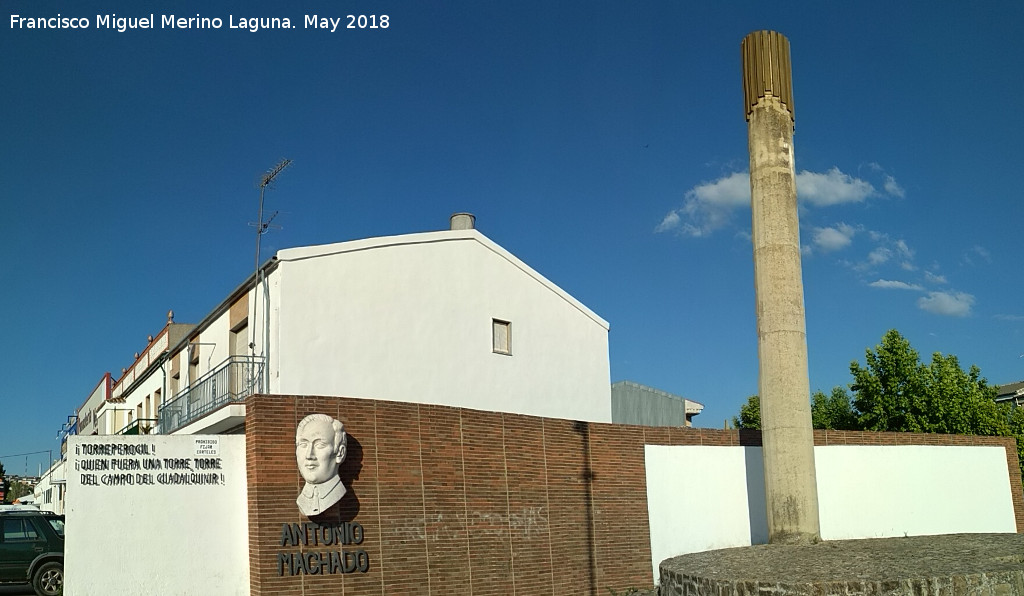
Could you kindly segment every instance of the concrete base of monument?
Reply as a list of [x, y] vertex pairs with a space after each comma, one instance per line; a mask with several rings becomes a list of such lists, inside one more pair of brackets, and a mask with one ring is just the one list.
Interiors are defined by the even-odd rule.
[[773, 596], [796, 595], [963, 595], [1024, 596], [1024, 534], [955, 534], [947, 535], [832, 541], [826, 541], [813, 545], [761, 545], [695, 553], [667, 559], [660, 564], [660, 596], [750, 596], [769, 594]]

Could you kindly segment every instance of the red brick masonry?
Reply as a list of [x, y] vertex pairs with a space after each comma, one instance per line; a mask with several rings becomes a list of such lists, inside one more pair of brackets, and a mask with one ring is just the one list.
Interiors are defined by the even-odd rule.
[[[247, 462], [251, 595], [540, 594], [602, 594], [652, 584], [643, 445], [760, 445], [759, 432], [646, 427], [578, 422], [429, 405], [329, 397], [253, 396], [246, 400]], [[309, 522], [297, 510], [295, 499], [303, 485], [295, 464], [294, 435], [297, 422], [310, 413], [327, 413], [344, 422], [349, 436], [349, 452], [340, 473], [350, 492], [323, 523], [342, 536], [358, 524], [363, 530], [362, 543], [294, 545], [294, 525]], [[1019, 478], [1014, 440], [1005, 438], [917, 434], [815, 431], [816, 445], [993, 445], [1005, 447], [1012, 479]], [[1024, 532], [1024, 498], [1019, 481], [1012, 484], [1018, 531]], [[344, 573], [345, 560], [352, 561], [361, 550], [369, 560], [369, 570]], [[303, 526], [312, 535], [314, 526]]]

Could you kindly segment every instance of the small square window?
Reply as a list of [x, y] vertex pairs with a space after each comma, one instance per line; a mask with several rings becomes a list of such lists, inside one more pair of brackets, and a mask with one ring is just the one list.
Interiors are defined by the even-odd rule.
[[493, 352], [501, 354], [511, 355], [511, 322], [493, 319], [492, 326]]

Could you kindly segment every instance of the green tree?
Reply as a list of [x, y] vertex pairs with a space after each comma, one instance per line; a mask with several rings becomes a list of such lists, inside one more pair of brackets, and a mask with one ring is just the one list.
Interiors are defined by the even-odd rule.
[[996, 390], [988, 385], [975, 365], [966, 371], [962, 369], [956, 356], [935, 353], [929, 365], [922, 364], [918, 354], [904, 337], [894, 329], [884, 335], [880, 344], [866, 351], [865, 366], [855, 361], [849, 366], [855, 382], [850, 386], [854, 394], [853, 403], [863, 430], [998, 435], [1009, 434], [1006, 412], [1001, 413], [994, 401]]
[[921, 370], [918, 353], [911, 347], [909, 342], [894, 330], [890, 330], [882, 337], [882, 342], [873, 349], [866, 350], [865, 367], [854, 361], [849, 366], [855, 381], [850, 386], [854, 394], [854, 406], [859, 415], [860, 427], [865, 430], [881, 431], [896, 430], [921, 432], [916, 423], [921, 408], [919, 403]]
[[[879, 344], [866, 350], [864, 364], [854, 361], [850, 364], [852, 397], [843, 387], [834, 387], [829, 395], [817, 390], [811, 398], [813, 428], [852, 430], [941, 433], [1015, 437], [1022, 476], [1024, 480], [1024, 409], [994, 402], [996, 389], [988, 384], [975, 365], [963, 370], [956, 356], [935, 353], [928, 364], [921, 363], [919, 354], [897, 330], [888, 330]], [[738, 428], [761, 429], [759, 396], [750, 396], [732, 423]]]
[[19, 481], [11, 482], [9, 493], [6, 498], [10, 503], [24, 496], [32, 494], [32, 489], [25, 483]]
[[1010, 436], [1012, 436], [1016, 439], [1018, 459], [1020, 465], [1022, 477], [1022, 482], [1024, 482], [1024, 407], [1015, 407], [1005, 403], [999, 405], [1006, 413], [1006, 418]]
[[904, 337], [894, 329], [884, 335], [880, 344], [866, 351], [865, 366], [855, 361], [849, 366], [855, 382], [850, 386], [854, 394], [853, 404], [863, 430], [886, 431], [948, 433], [974, 435], [1014, 436], [1016, 440], [1022, 475], [1024, 480], [1024, 411], [1007, 404], [995, 404], [996, 389], [988, 384], [975, 365], [964, 371], [956, 356], [934, 353], [929, 364], [921, 363], [918, 354]]
[[758, 395], [751, 395], [741, 407], [738, 417], [733, 417], [732, 422], [734, 427], [740, 429], [748, 429], [761, 430], [761, 425], [760, 404]]
[[830, 394], [826, 395], [820, 390], [815, 392], [812, 396], [811, 410], [813, 427], [817, 429], [842, 430], [860, 430], [860, 425], [857, 413], [854, 410], [850, 396], [844, 388], [838, 386], [833, 388]]
[[[856, 415], [853, 411], [850, 397], [842, 387], [834, 387], [830, 396], [819, 391], [815, 393], [812, 399], [812, 419], [814, 428], [841, 430], [855, 430], [859, 428]], [[759, 395], [751, 395], [741, 407], [739, 416], [733, 417], [732, 423], [735, 428], [761, 430], [761, 416]]]

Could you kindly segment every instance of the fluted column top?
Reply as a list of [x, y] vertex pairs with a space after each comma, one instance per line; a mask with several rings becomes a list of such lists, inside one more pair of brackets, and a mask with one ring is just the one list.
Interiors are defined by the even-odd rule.
[[741, 43], [745, 118], [749, 121], [751, 113], [760, 99], [770, 95], [780, 100], [792, 118], [794, 113], [793, 106], [792, 79], [789, 42], [786, 37], [775, 31], [762, 30], [753, 32], [746, 36]]

